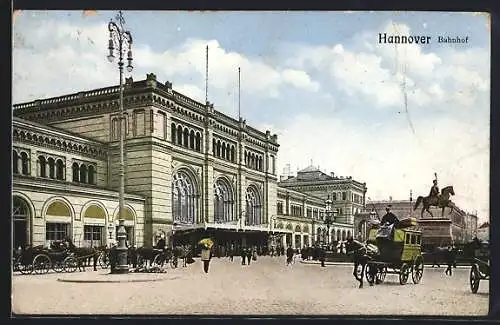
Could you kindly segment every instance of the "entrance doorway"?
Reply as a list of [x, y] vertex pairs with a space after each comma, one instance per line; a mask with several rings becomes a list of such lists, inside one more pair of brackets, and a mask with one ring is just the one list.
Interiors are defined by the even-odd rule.
[[29, 244], [30, 244], [29, 227], [30, 214], [27, 202], [23, 199], [19, 197], [14, 196], [13, 201], [12, 219], [13, 221], [13, 248], [24, 247]]

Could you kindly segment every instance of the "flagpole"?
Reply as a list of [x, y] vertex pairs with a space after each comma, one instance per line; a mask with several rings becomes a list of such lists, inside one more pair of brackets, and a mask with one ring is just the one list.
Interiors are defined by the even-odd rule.
[[238, 69], [238, 120], [241, 120], [241, 70], [239, 66]]
[[208, 44], [206, 47], [206, 69], [205, 88], [205, 102], [207, 105], [208, 101], [208, 54]]

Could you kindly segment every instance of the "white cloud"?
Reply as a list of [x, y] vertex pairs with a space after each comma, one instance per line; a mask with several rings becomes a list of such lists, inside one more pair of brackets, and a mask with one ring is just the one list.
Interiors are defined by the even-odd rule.
[[304, 89], [309, 91], [316, 92], [318, 91], [320, 87], [319, 83], [312, 81], [309, 75], [305, 72], [301, 70], [285, 69], [282, 73], [284, 80], [288, 83], [298, 88]]
[[[36, 87], [14, 87], [13, 97], [15, 102], [19, 101], [32, 100], [38, 97], [53, 96], [82, 89], [99, 87], [117, 83], [117, 67], [107, 62], [107, 28], [105, 24], [94, 25], [83, 27], [63, 21], [43, 20], [33, 31], [33, 27], [15, 25], [14, 58], [14, 86], [19, 81], [25, 85], [38, 83]], [[206, 46], [209, 46], [209, 90], [219, 90], [221, 94], [233, 92], [238, 79], [237, 68], [241, 67], [241, 87], [244, 92], [261, 96], [279, 97], [283, 86], [290, 86], [315, 92], [319, 90], [319, 84], [311, 79], [305, 71], [287, 69], [283, 71], [278, 67], [271, 66], [261, 60], [247, 57], [239, 53], [226, 51], [217, 40], [188, 39], [179, 46], [160, 53], [153, 50], [150, 46], [137, 43], [133, 45], [134, 63], [133, 76], [144, 76], [150, 72], [155, 72], [160, 79], [167, 78], [174, 82], [180, 78], [189, 82], [190, 86], [183, 82], [183, 89], [205, 88]], [[64, 85], [59, 89], [53, 89], [54, 84]], [[228, 102], [223, 99], [224, 106]], [[217, 98], [210, 100], [217, 102]]]

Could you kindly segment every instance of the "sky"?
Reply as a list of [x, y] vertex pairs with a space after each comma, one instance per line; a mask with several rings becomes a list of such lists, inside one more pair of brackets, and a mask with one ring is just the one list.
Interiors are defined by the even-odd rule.
[[[370, 200], [408, 199], [411, 191], [414, 197], [428, 194], [436, 172], [441, 188], [453, 184], [456, 195], [451, 199], [463, 210], [477, 213], [481, 222], [489, 219], [490, 89], [490, 47], [489, 16], [476, 13], [410, 12], [237, 12], [124, 11], [125, 27], [131, 32], [134, 70], [126, 75], [138, 80], [144, 80], [147, 73], [155, 73], [160, 82], [171, 81], [174, 89], [203, 103], [205, 98], [206, 45], [209, 49], [208, 99], [216, 109], [238, 119], [238, 97], [241, 102], [241, 115], [250, 126], [279, 135], [278, 171], [281, 176], [289, 169], [292, 174], [312, 164], [327, 173], [333, 172], [338, 176], [348, 176], [367, 185]], [[85, 14], [81, 11], [21, 11], [15, 13], [13, 29], [13, 102], [17, 103], [118, 84], [118, 67], [107, 60], [108, 22], [117, 15], [115, 11], [102, 11]], [[431, 44], [379, 44], [379, 32], [389, 35], [432, 36]], [[438, 36], [468, 38], [465, 44], [438, 43]], [[241, 92], [238, 94], [238, 67], [241, 67]]]

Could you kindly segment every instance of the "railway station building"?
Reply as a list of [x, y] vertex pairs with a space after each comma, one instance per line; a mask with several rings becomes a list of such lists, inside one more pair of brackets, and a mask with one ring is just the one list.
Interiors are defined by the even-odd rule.
[[[163, 236], [170, 242], [195, 244], [202, 236], [213, 236], [219, 245], [282, 245], [297, 248], [313, 244], [324, 229], [325, 196], [298, 190], [289, 184], [279, 185], [276, 164], [279, 145], [277, 136], [248, 125], [244, 119], [236, 120], [216, 110], [211, 103], [202, 104], [174, 90], [170, 82], [161, 83], [152, 72], [143, 80], [126, 79], [124, 87], [124, 117], [120, 128], [119, 86], [114, 86], [16, 104], [13, 108], [12, 157], [13, 187], [12, 191], [13, 247], [27, 245], [47, 245], [52, 241], [68, 236], [79, 246], [108, 246], [114, 243], [118, 221], [119, 155], [120, 129], [125, 131], [125, 208], [124, 215], [129, 245], [152, 246]], [[345, 220], [332, 227], [336, 236], [352, 230], [352, 221]]]

